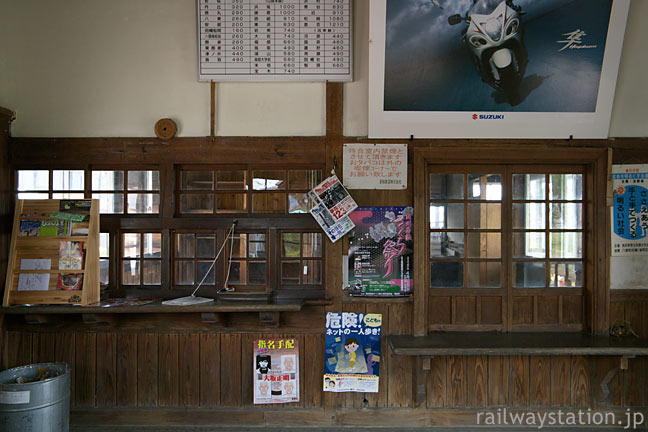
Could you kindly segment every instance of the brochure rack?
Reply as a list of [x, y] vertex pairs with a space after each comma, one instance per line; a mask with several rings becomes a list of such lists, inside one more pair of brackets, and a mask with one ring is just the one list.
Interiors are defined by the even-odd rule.
[[[99, 200], [66, 200], [50, 199], [48, 200], [17, 200], [14, 218], [4, 295], [3, 306], [23, 304], [75, 304], [85, 306], [98, 302], [100, 297], [99, 252]], [[37, 227], [54, 224], [77, 212], [71, 210], [55, 218], [52, 213], [61, 212], [61, 201], [74, 202], [91, 202], [89, 211], [84, 221], [88, 225], [76, 232], [68, 229], [51, 234], [51, 228], [47, 236], [40, 235]], [[59, 259], [65, 246], [78, 246], [83, 252], [81, 258], [77, 257], [79, 266], [68, 267]], [[77, 275], [78, 286], [68, 286], [63, 280], [76, 280], [69, 275]], [[27, 232], [26, 227], [35, 226], [33, 232]], [[72, 227], [72, 222], [67, 226]]]

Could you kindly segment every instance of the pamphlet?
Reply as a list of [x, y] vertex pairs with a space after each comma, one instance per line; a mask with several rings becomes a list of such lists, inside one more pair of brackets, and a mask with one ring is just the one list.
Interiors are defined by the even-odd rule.
[[41, 223], [37, 220], [21, 220], [19, 227], [19, 236], [23, 237], [24, 236], [39, 236]]
[[59, 270], [81, 270], [83, 267], [83, 243], [78, 241], [61, 241], [59, 244]]
[[[49, 286], [50, 274], [46, 273], [21, 273], [19, 276], [17, 291], [47, 291]], [[51, 270], [51, 259], [21, 259], [20, 270]]]
[[355, 226], [348, 216], [358, 206], [339, 180], [337, 176], [334, 175], [324, 180], [307, 194], [313, 203], [313, 208], [309, 211], [325, 232], [331, 241], [334, 242], [338, 240], [351, 230]]

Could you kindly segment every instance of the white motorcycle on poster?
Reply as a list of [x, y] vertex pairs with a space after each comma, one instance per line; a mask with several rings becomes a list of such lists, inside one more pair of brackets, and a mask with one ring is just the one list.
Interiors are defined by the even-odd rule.
[[513, 0], [473, 0], [473, 5], [463, 17], [458, 13], [447, 18], [450, 25], [456, 25], [462, 22], [469, 24], [462, 34], [462, 39], [467, 45], [474, 64], [483, 81], [504, 94], [508, 102], [514, 106], [521, 102], [519, 91], [520, 83], [523, 79], [528, 60], [528, 56], [524, 41], [524, 30], [522, 20], [523, 13], [520, 7], [514, 4]]

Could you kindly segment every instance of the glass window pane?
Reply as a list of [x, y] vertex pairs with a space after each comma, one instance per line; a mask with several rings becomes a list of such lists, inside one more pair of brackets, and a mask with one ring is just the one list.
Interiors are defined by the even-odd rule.
[[463, 199], [464, 195], [464, 174], [430, 174], [430, 199], [434, 200], [441, 199]]
[[304, 260], [302, 266], [302, 284], [321, 284], [322, 280], [322, 262], [318, 260]]
[[524, 288], [544, 288], [546, 284], [545, 262], [516, 262], [513, 266], [513, 278], [515, 287]]
[[265, 258], [266, 255], [265, 234], [249, 234], [249, 258]]
[[300, 256], [301, 245], [300, 244], [300, 233], [282, 233], [282, 256], [287, 257], [295, 257], [299, 258]]
[[48, 199], [49, 197], [48, 193], [18, 193], [17, 196], [18, 199], [26, 200], [33, 199]]
[[49, 189], [49, 170], [18, 170], [18, 191], [37, 191], [41, 190], [46, 191]]
[[460, 203], [452, 203], [448, 204], [440, 203], [430, 204], [430, 229], [455, 229], [464, 227], [464, 204]]
[[322, 257], [322, 235], [318, 233], [302, 233], [302, 257]]
[[433, 288], [459, 288], [463, 287], [463, 262], [431, 262], [430, 285]]
[[122, 263], [122, 285], [140, 285], [140, 262], [137, 260], [123, 260]]
[[233, 240], [232, 245], [232, 257], [247, 257], [247, 234], [233, 234], [232, 236]]
[[551, 287], [583, 287], [583, 278], [582, 263], [578, 262], [574, 263], [560, 263], [552, 262], [550, 265], [550, 281]]
[[513, 229], [546, 229], [545, 218], [546, 215], [545, 210], [545, 203], [533, 203], [517, 204], [512, 204], [513, 220]]
[[212, 171], [181, 171], [181, 190], [214, 190], [214, 175]]
[[204, 214], [209, 214], [213, 213], [214, 205], [214, 196], [210, 194], [181, 194], [181, 203], [180, 207], [181, 213]]
[[155, 170], [150, 170], [146, 171], [128, 171], [128, 190], [141, 191], [155, 191], [160, 189], [159, 175], [159, 171]]
[[578, 229], [582, 228], [582, 204], [578, 203], [550, 203], [550, 211], [551, 229]]
[[501, 201], [502, 195], [501, 175], [497, 174], [468, 174], [468, 199], [476, 199], [494, 201]]
[[282, 284], [299, 284], [300, 280], [300, 261], [283, 261], [281, 264], [281, 272]]
[[107, 259], [100, 259], [100, 284], [104, 285], [108, 285], [109, 283], [109, 260]]
[[501, 234], [499, 233], [469, 232], [468, 234], [467, 251], [467, 256], [470, 258], [501, 258]]
[[53, 193], [52, 196], [53, 199], [81, 199], [85, 198], [84, 193], [76, 193], [65, 192], [61, 193]]
[[147, 260], [143, 262], [143, 266], [142, 279], [143, 285], [161, 285], [161, 260]]
[[161, 245], [162, 237], [161, 233], [143, 233], [143, 254], [144, 258], [161, 258]]
[[119, 191], [124, 189], [124, 171], [92, 171], [92, 190], [97, 191]]
[[[215, 272], [214, 268], [215, 266], [210, 269], [212, 261], [198, 261], [197, 264], [197, 284], [205, 278], [202, 285], [215, 285]], [[206, 272], [209, 270], [209, 273]]]
[[100, 199], [100, 213], [109, 214], [122, 214], [124, 211], [124, 198], [123, 194], [113, 194], [105, 193], [103, 194], [92, 194], [92, 199]]
[[247, 269], [246, 262], [240, 261], [230, 261], [230, 270], [228, 282], [230, 284], [239, 285], [244, 284], [247, 279]]
[[550, 177], [550, 200], [581, 200], [583, 195], [582, 188], [583, 188], [582, 179], [582, 174], [552, 174]]
[[546, 183], [545, 174], [513, 174], [513, 200], [545, 200], [545, 185]]
[[53, 170], [53, 190], [65, 191], [76, 190], [84, 190], [84, 170]]
[[236, 171], [216, 171], [216, 189], [221, 190], [247, 190], [246, 170], [238, 170]]
[[175, 285], [194, 285], [194, 265], [193, 261], [175, 261]]
[[195, 256], [194, 241], [194, 234], [176, 234], [175, 251], [175, 257], [180, 258], [192, 258]]
[[266, 262], [248, 262], [249, 272], [248, 284], [252, 285], [265, 285], [266, 281]]
[[475, 229], [501, 229], [501, 204], [471, 203], [468, 206], [468, 228]]
[[218, 193], [216, 196], [216, 212], [218, 213], [247, 212], [247, 204], [246, 195], [243, 193], [238, 194]]
[[128, 207], [127, 212], [133, 214], [155, 214], [159, 213], [160, 195], [158, 194], [127, 194]]
[[562, 232], [558, 233], [552, 232], [550, 234], [551, 250], [551, 258], [582, 258], [582, 233], [572, 232]]
[[110, 256], [109, 254], [109, 250], [110, 234], [108, 233], [100, 233], [99, 238], [100, 247], [99, 250], [99, 256], [103, 258], [106, 258]]
[[501, 262], [467, 262], [468, 278], [468, 287], [473, 288], [494, 288], [501, 287]]
[[292, 214], [298, 214], [296, 213], [304, 214], [309, 212], [310, 205], [310, 201], [306, 193], [289, 193], [288, 196], [288, 204], [289, 208], [288, 212]]
[[140, 233], [123, 233], [122, 236], [122, 257], [136, 258], [140, 257]]
[[460, 232], [430, 232], [430, 258], [453, 257], [464, 257], [464, 233]]
[[545, 232], [517, 232], [513, 234], [513, 254], [514, 258], [546, 258]]
[[197, 248], [197, 252], [196, 256], [199, 258], [214, 258], [216, 253], [215, 242], [215, 234], [196, 234]]
[[285, 174], [283, 170], [264, 170], [262, 171], [253, 171], [253, 190], [285, 190]]

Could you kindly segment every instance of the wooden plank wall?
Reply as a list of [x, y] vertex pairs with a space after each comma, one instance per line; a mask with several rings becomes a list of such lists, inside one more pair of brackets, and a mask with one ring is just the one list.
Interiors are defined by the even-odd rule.
[[[63, 361], [72, 365], [72, 406], [77, 408], [152, 407], [236, 408], [252, 406], [252, 349], [254, 338], [294, 337], [299, 341], [301, 377], [300, 390], [301, 402], [286, 407], [315, 409], [410, 408], [415, 407], [413, 399], [415, 363], [411, 357], [393, 355], [383, 342], [382, 350], [380, 392], [376, 394], [346, 393], [325, 395], [321, 390], [324, 339], [323, 332], [309, 333], [275, 330], [271, 333], [258, 332], [168, 333], [57, 332], [17, 330], [7, 331], [5, 367], [51, 361]], [[621, 371], [619, 357], [544, 356], [441, 356], [433, 359], [426, 383], [426, 399], [422, 406], [429, 409], [497, 407], [644, 407], [648, 405], [648, 360], [644, 358], [629, 359], [629, 370]], [[381, 303], [347, 304], [342, 309], [347, 312], [383, 314], [384, 334], [411, 333], [412, 304], [388, 304]], [[612, 302], [612, 320], [627, 320], [639, 336], [648, 337], [648, 300], [632, 300]], [[605, 394], [600, 384], [608, 377], [609, 395]]]

